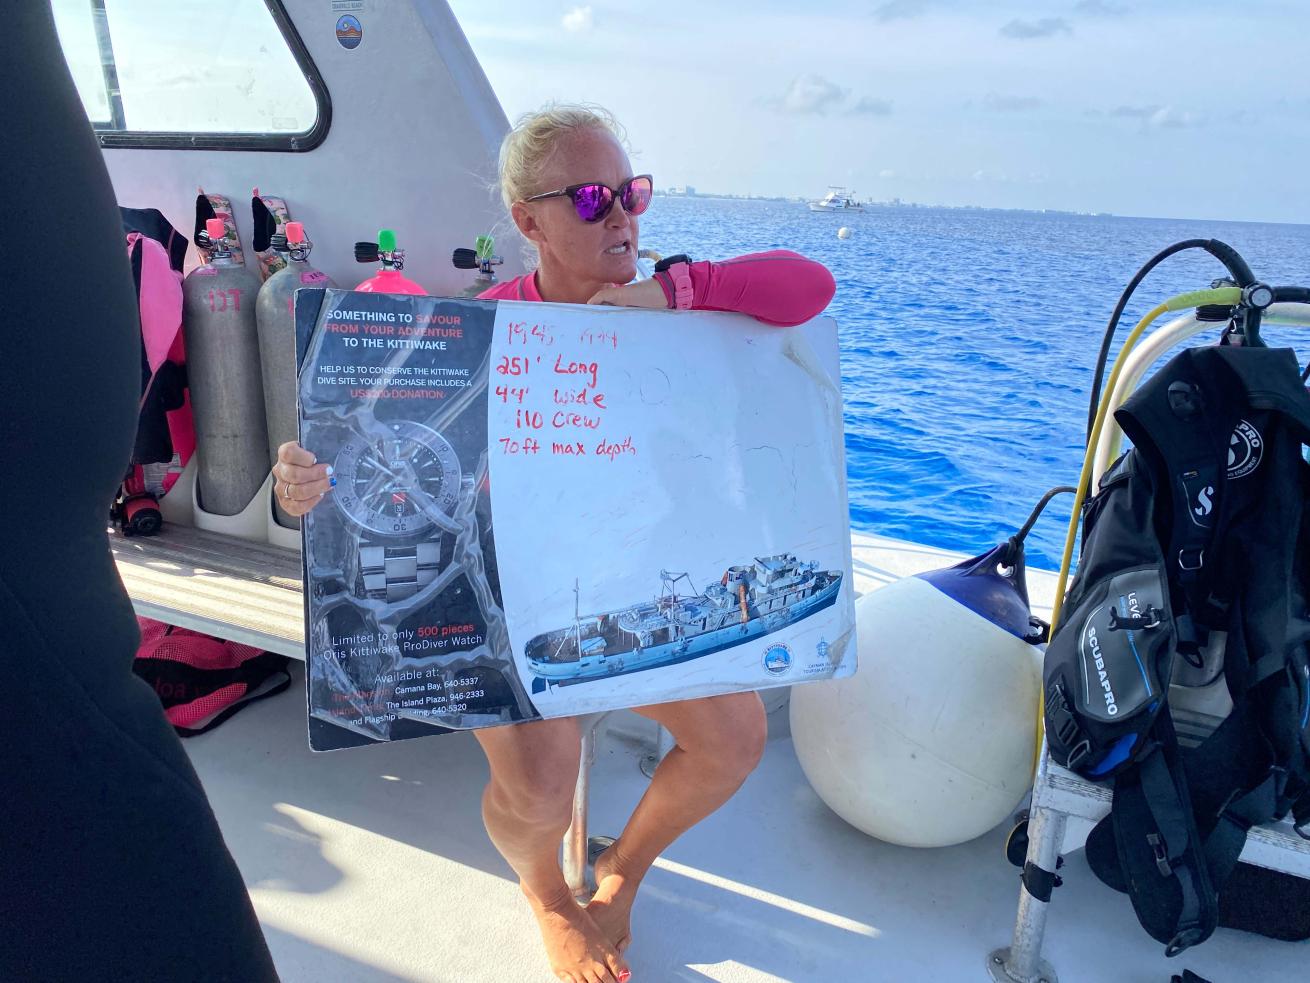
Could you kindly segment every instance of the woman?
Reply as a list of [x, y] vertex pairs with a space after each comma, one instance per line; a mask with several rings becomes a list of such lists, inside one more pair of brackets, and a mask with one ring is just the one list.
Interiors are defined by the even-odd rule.
[[[756, 693], [741, 693], [636, 709], [667, 728], [676, 740], [616, 843], [596, 860], [597, 893], [585, 909], [576, 904], [558, 865], [558, 847], [569, 824], [580, 755], [580, 732], [576, 718], [553, 719], [475, 731], [490, 763], [491, 776], [482, 801], [488, 835], [516, 873], [539, 923], [552, 968], [565, 983], [626, 983], [631, 974], [622, 953], [630, 941], [629, 913], [640, 882], [655, 860], [677, 837], [725, 803], [755, 767], [763, 751], [767, 721]], [[799, 324], [822, 311], [833, 295], [834, 283], [825, 267], [785, 250], [743, 257], [724, 263], [677, 263], [654, 278], [635, 283], [639, 217], [652, 200], [650, 176], [634, 176], [615, 121], [605, 111], [579, 107], [552, 107], [521, 119], [502, 144], [499, 172], [502, 196], [517, 227], [539, 254], [538, 270], [487, 290], [482, 298], [658, 308], [675, 307], [743, 312], [779, 326]], [[328, 468], [293, 442], [280, 448], [274, 487], [292, 516], [307, 513], [335, 483]]]

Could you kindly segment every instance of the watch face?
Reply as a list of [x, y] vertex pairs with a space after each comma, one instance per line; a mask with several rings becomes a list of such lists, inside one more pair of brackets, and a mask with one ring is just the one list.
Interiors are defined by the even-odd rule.
[[461, 478], [459, 463], [452, 447], [439, 433], [423, 425], [410, 422], [396, 422], [367, 435], [354, 435], [340, 450], [333, 465], [337, 483], [333, 498], [348, 518], [366, 530], [391, 537], [425, 532], [439, 515], [449, 514], [457, 504]]

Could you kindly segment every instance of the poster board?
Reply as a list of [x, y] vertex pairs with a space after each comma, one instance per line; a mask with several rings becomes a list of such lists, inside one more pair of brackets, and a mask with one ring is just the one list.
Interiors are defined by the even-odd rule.
[[307, 696], [312, 748], [320, 750], [847, 676], [855, 670], [853, 596], [836, 326], [828, 317], [783, 330], [737, 315], [383, 295], [337, 290], [300, 290], [296, 297], [300, 363], [300, 444], [334, 467], [337, 485], [302, 521], [306, 575]]

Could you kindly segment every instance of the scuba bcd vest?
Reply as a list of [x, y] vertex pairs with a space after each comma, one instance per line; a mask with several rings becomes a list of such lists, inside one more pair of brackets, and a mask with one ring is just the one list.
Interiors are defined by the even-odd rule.
[[[1250, 827], [1294, 813], [1298, 827], [1310, 821], [1310, 616], [1306, 606], [1310, 573], [1310, 471], [1302, 445], [1310, 441], [1310, 400], [1290, 349], [1214, 347], [1182, 351], [1129, 399], [1115, 417], [1134, 446], [1104, 476], [1084, 511], [1082, 556], [1044, 662], [1045, 724], [1052, 759], [1092, 780], [1114, 780], [1113, 810], [1088, 839], [1087, 858], [1103, 881], [1130, 894], [1141, 925], [1173, 955], [1209, 937], [1217, 922], [1218, 894], [1237, 862]], [[1233, 706], [1221, 725], [1195, 747], [1181, 747], [1169, 705], [1170, 686], [1206, 686], [1222, 675]]]

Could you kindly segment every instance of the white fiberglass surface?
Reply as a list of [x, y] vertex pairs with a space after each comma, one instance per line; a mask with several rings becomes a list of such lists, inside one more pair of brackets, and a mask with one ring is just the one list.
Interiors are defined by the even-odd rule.
[[[293, 983], [412, 981], [426, 983], [513, 983], [552, 980], [528, 909], [482, 828], [478, 803], [487, 767], [468, 734], [316, 756], [306, 750], [302, 705], [293, 688], [288, 694], [253, 706], [219, 729], [186, 743], [245, 878], [284, 981]], [[787, 738], [770, 740], [763, 764], [729, 804], [674, 845], [650, 874], [634, 911], [633, 983], [819, 983], [823, 981], [982, 981], [986, 953], [1008, 942], [1018, 890], [1018, 872], [1003, 859], [1003, 828], [966, 845], [933, 851], [894, 847], [866, 837], [836, 817], [808, 787]], [[1303, 970], [1307, 947], [1221, 930], [1207, 944], [1172, 961], [1138, 927], [1127, 901], [1095, 880], [1078, 850], [1068, 856], [1050, 913], [1046, 951], [1064, 983], [1162, 982], [1184, 965], [1213, 980], [1297, 979]], [[612, 835], [645, 789], [638, 745], [613, 734], [602, 741], [593, 773], [591, 830]]]

